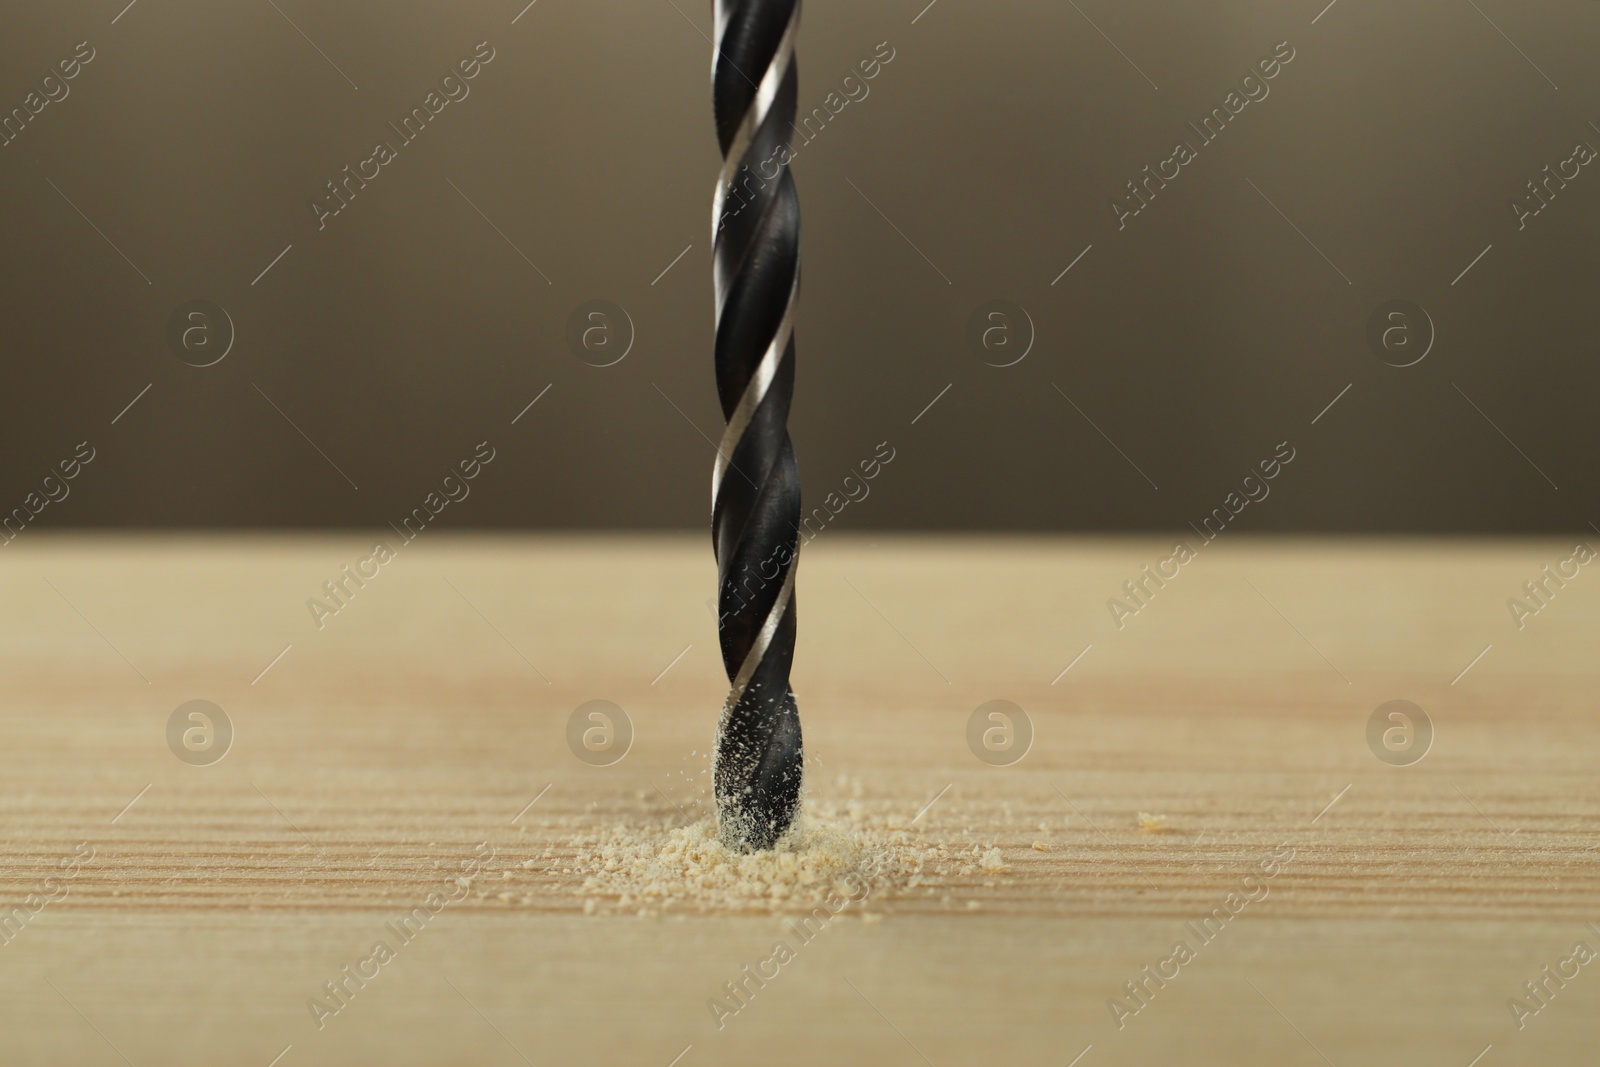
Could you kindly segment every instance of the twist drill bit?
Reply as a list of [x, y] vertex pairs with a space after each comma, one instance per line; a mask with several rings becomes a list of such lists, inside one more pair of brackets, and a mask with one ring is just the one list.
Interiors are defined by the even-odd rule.
[[799, 475], [786, 425], [794, 384], [793, 318], [799, 278], [799, 212], [785, 138], [796, 113], [797, 75], [793, 54], [799, 19], [799, 0], [715, 0], [714, 110], [723, 163], [714, 200], [715, 372], [726, 427], [712, 473], [713, 539], [719, 574], [719, 642], [731, 688], [723, 708], [715, 746], [714, 783], [721, 838], [726, 846], [743, 851], [770, 848], [792, 824], [798, 809], [802, 776], [802, 746], [797, 704], [789, 683], [796, 629], [794, 587], [801, 505]]

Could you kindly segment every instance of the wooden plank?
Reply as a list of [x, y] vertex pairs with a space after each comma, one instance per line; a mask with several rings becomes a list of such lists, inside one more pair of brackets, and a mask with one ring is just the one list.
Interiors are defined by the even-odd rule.
[[[561, 1062], [702, 1063], [1071, 1061], [1098, 1063], [1469, 1063], [1577, 1062], [1592, 1049], [1600, 977], [1548, 981], [1580, 940], [1600, 949], [1600, 836], [1594, 660], [1600, 605], [1585, 566], [1519, 627], [1506, 602], [1573, 549], [1562, 542], [1218, 540], [1116, 624], [1106, 602], [1171, 551], [1164, 541], [825, 537], [807, 548], [799, 590], [802, 627], [795, 681], [808, 738], [808, 816], [831, 844], [795, 858], [826, 877], [761, 871], [753, 897], [658, 853], [707, 817], [707, 751], [723, 688], [709, 597], [715, 575], [703, 537], [436, 537], [404, 545], [318, 627], [306, 603], [382, 534], [314, 537], [60, 537], [10, 545], [0, 577], [8, 611], [0, 763], [0, 977], [11, 1025], [0, 1029], [0, 1061], [218, 1063], [312, 1063]], [[1392, 767], [1369, 749], [1366, 724], [1378, 705], [1399, 697], [1424, 708], [1436, 736], [1421, 762]], [[567, 747], [568, 717], [588, 700], [612, 700], [632, 720], [633, 746], [612, 766], [587, 766]], [[192, 767], [168, 750], [168, 718], [194, 698], [220, 705], [236, 732], [225, 759]], [[1035, 737], [1013, 766], [987, 766], [967, 747], [968, 718], [997, 698], [1024, 708]], [[864, 897], [816, 914], [826, 883], [865, 854]], [[382, 940], [394, 955], [362, 983], [344, 976]], [[1141, 973], [1169, 962], [1180, 939], [1195, 956], [1161, 984]], [[1515, 1022], [1511, 997], [1541, 1009]], [[1523, 989], [1547, 981], [1542, 1008]], [[770, 962], [780, 938], [794, 958]]]

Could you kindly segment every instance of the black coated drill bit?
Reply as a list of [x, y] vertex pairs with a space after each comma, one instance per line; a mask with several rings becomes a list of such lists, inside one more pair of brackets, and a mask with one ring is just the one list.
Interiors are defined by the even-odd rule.
[[715, 0], [715, 44], [712, 85], [716, 126], [724, 160], [714, 200], [715, 372], [726, 424], [713, 471], [713, 538], [719, 573], [719, 642], [731, 688], [723, 708], [715, 745], [714, 782], [721, 840], [730, 848], [746, 851], [770, 848], [791, 825], [798, 811], [802, 777], [802, 745], [797, 703], [789, 682], [796, 631], [794, 587], [801, 505], [799, 476], [786, 425], [794, 384], [793, 318], [799, 278], [799, 202], [789, 169], [787, 133], [796, 114], [797, 72], [793, 54], [799, 19], [799, 0]]

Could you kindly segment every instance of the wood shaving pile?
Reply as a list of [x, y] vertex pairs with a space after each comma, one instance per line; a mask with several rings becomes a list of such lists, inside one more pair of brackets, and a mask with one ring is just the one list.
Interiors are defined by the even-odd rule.
[[905, 827], [903, 813], [872, 813], [864, 803], [852, 799], [841, 806], [807, 799], [802, 817], [773, 850], [754, 853], [731, 852], [719, 841], [714, 818], [708, 816], [683, 826], [631, 821], [577, 840], [572, 870], [585, 876], [575, 891], [583, 897], [586, 914], [630, 913], [653, 918], [665, 913], [808, 913], [822, 907], [873, 922], [875, 906], [899, 896], [935, 894], [952, 907], [950, 891], [962, 888], [950, 879], [1010, 871], [1008, 865], [993, 844], [967, 849], [926, 841], [917, 830]]
[[912, 843], [905, 832], [872, 828], [822, 813], [809, 813], [771, 850], [745, 854], [728, 850], [718, 838], [714, 819], [707, 818], [665, 831], [659, 826], [619, 826], [579, 843], [575, 863], [587, 875], [581, 886], [586, 912], [732, 911], [807, 912], [822, 906], [837, 911], [865, 911], [878, 896], [903, 886], [922, 870], [924, 850]]

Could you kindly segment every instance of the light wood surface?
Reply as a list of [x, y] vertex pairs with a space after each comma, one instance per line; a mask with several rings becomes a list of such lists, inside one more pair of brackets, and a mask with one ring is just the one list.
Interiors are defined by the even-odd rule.
[[[1162, 540], [819, 538], [803, 556], [796, 683], [807, 738], [809, 803], [902, 827], [913, 848], [999, 848], [1008, 868], [885, 886], [804, 947], [719, 1030], [706, 1003], [787, 935], [782, 915], [687, 907], [646, 918], [585, 888], [581, 842], [618, 825], [661, 835], [704, 813], [705, 755], [725, 684], [716, 652], [710, 547], [703, 538], [422, 536], [317, 629], [305, 602], [381, 537], [43, 537], [30, 532], [0, 554], [6, 621], [0, 757], [0, 918], [57, 875], [57, 896], [0, 943], [0, 1062], [11, 1064], [398, 1064], [717, 1063], [1048, 1064], [1406, 1064], [1480, 1066], [1593, 1062], [1600, 1028], [1600, 961], [1583, 967], [1518, 1027], [1506, 1002], [1584, 941], [1600, 951], [1600, 751], [1596, 674], [1600, 581], [1586, 566], [1519, 630], [1505, 602], [1572, 549], [1565, 543], [1218, 539], [1118, 630], [1105, 602], [1172, 547]], [[480, 841], [495, 851], [487, 870], [319, 1029], [306, 1002], [451, 877]], [[567, 717], [589, 699], [614, 700], [632, 718], [634, 747], [612, 767], [585, 766], [566, 747]], [[1014, 700], [1031, 718], [1036, 740], [1017, 765], [986, 767], [966, 747], [968, 716], [991, 699]], [[1437, 732], [1427, 757], [1407, 768], [1380, 763], [1365, 739], [1373, 709], [1399, 697], [1423, 707]], [[192, 698], [219, 704], [237, 731], [230, 752], [213, 766], [186, 766], [167, 749], [168, 716]], [[1106, 1003], [1184, 939], [1197, 951], [1121, 1030]], [[1294, 855], [1209, 945], [1191, 933], [1277, 848]], [[94, 853], [70, 878], [57, 865], [84, 841]]]

